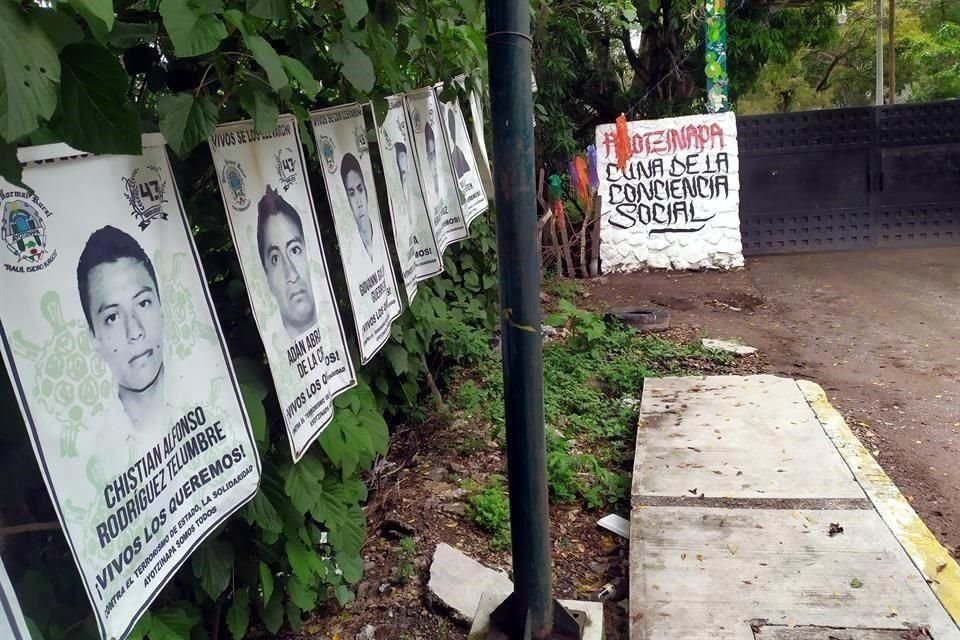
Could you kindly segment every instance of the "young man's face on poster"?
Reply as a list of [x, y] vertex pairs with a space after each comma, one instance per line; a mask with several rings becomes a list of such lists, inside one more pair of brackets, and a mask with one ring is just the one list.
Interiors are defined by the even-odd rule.
[[141, 391], [152, 385], [158, 377], [163, 364], [164, 319], [156, 284], [143, 262], [131, 257], [122, 257], [114, 261], [101, 263], [89, 271], [87, 286], [94, 348], [107, 365], [120, 387], [133, 391]]
[[427, 155], [428, 167], [432, 178], [433, 192], [439, 197], [440, 193], [436, 152], [436, 141], [434, 133], [431, 126], [428, 123], [425, 128], [425, 146]]
[[316, 310], [304, 238], [301, 228], [287, 215], [278, 211], [270, 215], [265, 219], [263, 227], [263, 265], [270, 290], [278, 305], [283, 323], [290, 337], [294, 339], [316, 323]]
[[361, 174], [356, 171], [351, 171], [347, 173], [345, 181], [345, 187], [348, 200], [356, 223], [361, 232], [370, 225], [367, 207], [368, 203], [365, 185]]

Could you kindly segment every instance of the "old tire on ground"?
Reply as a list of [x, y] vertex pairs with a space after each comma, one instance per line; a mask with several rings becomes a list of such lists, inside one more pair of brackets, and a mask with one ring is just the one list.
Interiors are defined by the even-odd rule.
[[615, 318], [642, 331], [663, 331], [669, 328], [670, 324], [669, 311], [663, 308], [631, 306], [611, 307], [607, 312], [607, 317]]

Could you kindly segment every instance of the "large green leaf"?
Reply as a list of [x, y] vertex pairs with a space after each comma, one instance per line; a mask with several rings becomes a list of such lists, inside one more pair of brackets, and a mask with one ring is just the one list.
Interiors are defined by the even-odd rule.
[[262, 529], [268, 531], [278, 533], [282, 532], [283, 528], [281, 516], [264, 491], [261, 491], [256, 494], [251, 502], [245, 507], [244, 514], [247, 520], [254, 523]]
[[363, 560], [359, 554], [338, 553], [336, 556], [336, 562], [342, 573], [344, 580], [349, 583], [354, 584], [358, 583], [363, 578]]
[[215, 601], [229, 584], [234, 564], [234, 555], [233, 550], [229, 543], [218, 540], [208, 540], [197, 549], [192, 558], [192, 564], [194, 575], [198, 578], [203, 589]]
[[366, 520], [362, 509], [357, 505], [351, 505], [347, 510], [346, 515], [339, 528], [330, 531], [329, 537], [331, 545], [340, 553], [352, 555], [359, 554], [366, 532]]
[[314, 99], [321, 89], [320, 85], [304, 64], [295, 58], [283, 55], [279, 57], [286, 72], [291, 79], [297, 82], [301, 89], [311, 100]]
[[62, 64], [60, 108], [54, 119], [53, 126], [65, 142], [78, 149], [101, 154], [120, 154], [141, 155], [142, 148], [139, 116], [126, 97], [129, 78], [115, 55], [97, 44], [81, 43], [67, 46], [61, 53]]
[[280, 57], [272, 45], [260, 35], [252, 35], [245, 38], [245, 42], [256, 60], [267, 74], [267, 78], [273, 90], [278, 90], [288, 85], [289, 81]]
[[313, 508], [322, 494], [322, 487], [321, 483], [324, 477], [324, 471], [322, 463], [315, 457], [307, 455], [296, 464], [288, 467], [285, 477], [284, 490], [289, 497], [294, 507], [302, 514]]
[[219, 2], [194, 3], [189, 0], [161, 0], [159, 9], [165, 28], [171, 39], [178, 58], [198, 56], [214, 50], [227, 35], [226, 27], [217, 15], [223, 8]]
[[9, 141], [15, 141], [38, 127], [41, 120], [48, 120], [53, 114], [57, 105], [61, 69], [56, 49], [42, 29], [20, 7], [14, 0], [0, 0], [0, 105], [0, 138]]
[[289, 600], [299, 608], [299, 609], [309, 611], [316, 605], [317, 595], [316, 590], [305, 585], [296, 576], [292, 576], [287, 580], [286, 590]]
[[330, 52], [333, 58], [342, 64], [342, 73], [351, 84], [358, 90], [364, 93], [368, 93], [373, 89], [376, 78], [373, 65], [368, 55], [350, 40], [335, 43], [330, 46]]
[[158, 103], [160, 118], [160, 129], [173, 151], [181, 157], [206, 140], [212, 134], [217, 122], [218, 108], [208, 96], [197, 97], [190, 93], [178, 93], [180, 94], [160, 96]]
[[348, 21], [351, 27], [356, 27], [359, 22], [366, 16], [369, 10], [367, 4], [367, 0], [343, 0], [344, 10]]
[[349, 489], [336, 478], [328, 478], [324, 483], [324, 492], [311, 512], [315, 519], [325, 524], [328, 529], [339, 527], [346, 518], [348, 504], [354, 502]]
[[271, 634], [276, 635], [283, 623], [284, 617], [283, 599], [282, 595], [278, 590], [263, 608], [261, 617], [264, 624], [267, 629]]
[[52, 9], [36, 9], [30, 13], [33, 19], [47, 35], [50, 41], [58, 51], [71, 44], [77, 43], [83, 40], [84, 34], [82, 29], [73, 18], [66, 14]]
[[355, 593], [347, 586], [342, 584], [334, 586], [334, 594], [339, 604], [343, 606], [351, 602], [355, 599]]
[[245, 588], [235, 590], [232, 604], [227, 614], [226, 618], [227, 626], [234, 640], [243, 640], [249, 627], [250, 617], [250, 600], [248, 590]]
[[380, 414], [373, 411], [367, 411], [360, 417], [362, 429], [363, 427], [369, 436], [370, 446], [367, 453], [374, 454], [386, 455], [389, 443], [389, 429], [386, 422]]
[[[339, 412], [325, 430], [321, 433], [319, 441], [324, 451], [333, 463], [347, 475], [352, 475], [359, 461], [359, 453], [354, 442], [348, 440], [349, 427], [345, 427], [345, 412]], [[349, 419], [355, 419], [354, 414], [350, 414]]]
[[393, 344], [386, 344], [384, 351], [386, 356], [389, 361], [394, 372], [398, 375], [402, 375], [408, 371], [408, 355], [406, 350], [401, 346]]
[[261, 561], [259, 564], [259, 575], [262, 592], [263, 601], [269, 603], [272, 597], [274, 589], [274, 576], [268, 565]]
[[285, 20], [289, 15], [289, 3], [285, 0], [246, 0], [247, 12], [254, 16], [270, 20]]
[[301, 580], [306, 582], [310, 580], [314, 577], [309, 555], [315, 552], [308, 549], [301, 544], [298, 540], [292, 539], [288, 539], [285, 543], [285, 550], [287, 558], [295, 575]]
[[170, 607], [152, 613], [152, 617], [149, 634], [150, 640], [190, 640], [190, 633], [200, 620], [198, 616], [180, 607]]
[[301, 627], [303, 622], [302, 617], [302, 609], [291, 600], [287, 602], [286, 611], [287, 618], [291, 629], [294, 633], [299, 633]]
[[254, 120], [254, 128], [257, 133], [266, 134], [276, 128], [279, 112], [276, 102], [266, 92], [259, 89], [250, 84], [244, 84], [238, 92], [241, 106]]
[[114, 23], [113, 3], [112, 0], [69, 0], [70, 4], [84, 19], [88, 24], [94, 34], [101, 35], [106, 35], [112, 30]]

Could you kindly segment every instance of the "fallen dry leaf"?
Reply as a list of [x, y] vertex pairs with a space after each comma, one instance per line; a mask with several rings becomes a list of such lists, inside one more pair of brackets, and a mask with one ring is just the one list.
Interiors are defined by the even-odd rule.
[[863, 585], [863, 583], [857, 578], [853, 578], [850, 583], [850, 586], [855, 589], [860, 589]]
[[736, 544], [732, 543], [731, 543], [726, 546], [732, 555], [736, 555], [737, 550], [738, 548]]
[[701, 562], [704, 560], [704, 556], [700, 554], [697, 554], [696, 557], [697, 560]]

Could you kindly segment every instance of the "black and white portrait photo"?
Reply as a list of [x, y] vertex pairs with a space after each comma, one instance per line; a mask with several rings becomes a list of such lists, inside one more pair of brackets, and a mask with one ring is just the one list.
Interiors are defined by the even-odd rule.
[[113, 226], [107, 225], [93, 232], [86, 241], [76, 268], [77, 289], [94, 350], [103, 361], [116, 383], [116, 393], [134, 428], [142, 428], [149, 420], [166, 415], [164, 388], [164, 317], [157, 274], [151, 260], [133, 237]]
[[300, 215], [272, 186], [267, 186], [266, 192], [258, 202], [257, 233], [258, 252], [271, 293], [276, 301], [284, 328], [291, 341], [317, 325], [316, 306], [306, 247], [306, 239]]
[[319, 154], [322, 159], [324, 181], [341, 257], [352, 313], [357, 331], [361, 363], [367, 363], [388, 340], [392, 323], [402, 310], [396, 279], [381, 219], [381, 212], [373, 177], [373, 169], [366, 134], [367, 128], [362, 106], [355, 104], [310, 113]]
[[[260, 484], [260, 459], [243, 400], [161, 134], [145, 134], [139, 155], [96, 155], [53, 144], [18, 149], [28, 190], [0, 179], [0, 349], [50, 501], [50, 508], [92, 607], [88, 637], [125, 638], [176, 573], [205, 539], [254, 496]], [[0, 638], [18, 638], [16, 628], [12, 634], [0, 618]], [[6, 414], [10, 428], [22, 428], [16, 417]], [[6, 585], [0, 585], [0, 601], [6, 596]]]
[[208, 141], [220, 181], [220, 190], [256, 326], [263, 344], [280, 405], [294, 460], [299, 460], [333, 418], [333, 398], [356, 384], [355, 370], [347, 349], [346, 336], [333, 292], [327, 258], [319, 234], [315, 205], [305, 173], [302, 143], [294, 116], [283, 115], [269, 135], [259, 135], [250, 121], [218, 126]]
[[424, 197], [419, 173], [415, 158], [415, 149], [410, 138], [410, 130], [402, 96], [388, 97], [388, 111], [382, 123], [376, 128], [391, 219], [395, 245], [401, 269], [401, 274], [408, 300], [412, 301], [417, 293], [417, 284], [443, 271], [443, 266], [433, 227]]

